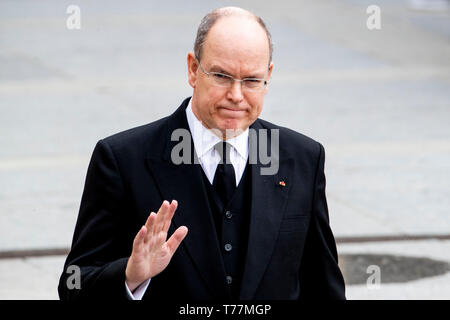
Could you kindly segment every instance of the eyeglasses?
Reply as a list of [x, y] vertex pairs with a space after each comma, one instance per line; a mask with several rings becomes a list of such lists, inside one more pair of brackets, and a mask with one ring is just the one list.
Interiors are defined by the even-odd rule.
[[261, 78], [251, 78], [237, 79], [229, 75], [217, 72], [208, 72], [204, 70], [200, 63], [198, 59], [196, 59], [203, 73], [205, 73], [208, 77], [212, 79], [214, 84], [220, 87], [231, 88], [234, 82], [234, 81], [241, 82], [242, 89], [255, 92], [261, 91], [265, 89], [268, 83], [268, 80]]

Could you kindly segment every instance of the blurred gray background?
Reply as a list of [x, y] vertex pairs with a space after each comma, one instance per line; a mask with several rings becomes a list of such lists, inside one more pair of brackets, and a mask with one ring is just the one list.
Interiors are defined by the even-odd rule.
[[[173, 112], [192, 91], [187, 82], [186, 55], [192, 49], [197, 27], [202, 17], [214, 8], [231, 5], [251, 10], [264, 19], [273, 37], [275, 67], [261, 118], [301, 132], [321, 142], [326, 150], [327, 192], [331, 225], [337, 239], [341, 263], [347, 283], [347, 296], [351, 299], [450, 299], [450, 289], [450, 72], [450, 2], [443, 0], [372, 0], [270, 1], [123, 1], [0, 0], [0, 299], [58, 299], [56, 285], [72, 238], [88, 163], [95, 143], [108, 135], [156, 120]], [[369, 4], [380, 7], [381, 29], [369, 30], [366, 23], [371, 14], [366, 12]], [[81, 29], [68, 29], [67, 24], [69, 4], [80, 7]], [[380, 265], [381, 279], [379, 288], [367, 283], [367, 266]]]

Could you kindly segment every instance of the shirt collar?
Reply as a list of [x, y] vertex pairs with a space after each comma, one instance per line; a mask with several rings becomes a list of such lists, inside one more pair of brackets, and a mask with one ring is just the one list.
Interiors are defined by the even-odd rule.
[[[213, 148], [216, 143], [223, 141], [219, 137], [215, 135], [212, 131], [204, 126], [201, 121], [197, 119], [193, 112], [191, 103], [192, 99], [191, 98], [186, 109], [186, 114], [189, 127], [191, 132], [194, 145], [198, 157], [201, 158], [202, 156]], [[225, 141], [232, 145], [243, 159], [247, 159], [248, 155], [248, 142], [249, 130], [248, 128], [243, 132], [237, 136]]]

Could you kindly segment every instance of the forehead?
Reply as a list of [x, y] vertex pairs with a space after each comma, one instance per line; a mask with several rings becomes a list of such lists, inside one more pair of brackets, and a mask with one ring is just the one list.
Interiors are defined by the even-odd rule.
[[242, 72], [263, 71], [267, 70], [270, 55], [268, 38], [263, 28], [253, 18], [237, 16], [237, 17], [232, 16], [220, 18], [214, 25], [208, 33], [202, 52], [202, 62], [210, 64], [216, 64], [225, 68], [231, 69], [235, 72]]

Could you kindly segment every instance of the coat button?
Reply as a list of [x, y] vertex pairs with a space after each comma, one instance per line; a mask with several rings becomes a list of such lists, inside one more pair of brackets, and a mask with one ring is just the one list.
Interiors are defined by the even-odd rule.
[[232, 279], [233, 281], [232, 276], [226, 276], [226, 281], [228, 285], [231, 285], [232, 283]]
[[232, 249], [232, 245], [228, 243], [224, 245], [224, 247], [227, 252], [231, 251]]
[[226, 211], [225, 214], [225, 216], [227, 219], [231, 219], [233, 215], [232, 212], [228, 211]]

